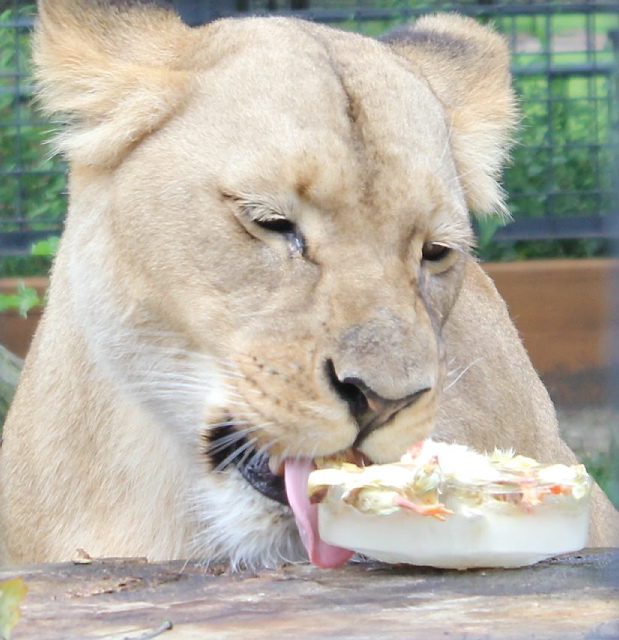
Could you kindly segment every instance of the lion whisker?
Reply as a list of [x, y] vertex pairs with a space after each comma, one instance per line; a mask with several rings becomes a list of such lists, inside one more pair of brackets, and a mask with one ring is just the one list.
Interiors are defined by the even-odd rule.
[[[240, 429], [234, 429], [233, 433], [218, 438], [217, 443], [228, 441], [232, 441], [240, 439], [246, 436], [247, 434], [267, 427], [270, 423], [258, 424], [244, 423], [251, 425]], [[228, 426], [233, 427], [238, 423], [232, 422], [228, 423], [219, 423], [223, 426]], [[209, 431], [218, 427], [212, 426]]]
[[242, 452], [251, 447], [255, 444], [257, 438], [251, 438], [244, 444], [235, 450], [214, 468], [215, 473], [224, 469], [236, 458], [241, 455]]
[[238, 406], [246, 408], [252, 408], [245, 402], [241, 402], [233, 400], [228, 400], [227, 399], [226, 404], [234, 406]]
[[464, 369], [448, 386], [444, 388], [443, 392], [445, 392], [455, 385], [469, 369], [483, 360], [485, 358], [481, 357], [467, 365]]
[[241, 465], [245, 465], [247, 461], [248, 457], [252, 456], [252, 460], [256, 460], [256, 450], [251, 448], [248, 448], [244, 453], [239, 462], [240, 462]]
[[230, 426], [234, 426], [248, 424], [254, 424], [246, 420], [238, 420], [232, 419], [213, 423], [208, 423], [208, 429], [214, 429], [220, 427]]
[[219, 440], [215, 446], [209, 446], [207, 450], [209, 454], [216, 454], [227, 449], [229, 447], [235, 443], [244, 439], [244, 436], [241, 434], [234, 434], [234, 436], [228, 436]]
[[448, 129], [445, 143], [441, 154], [438, 159], [439, 164], [443, 160], [450, 146], [452, 139], [452, 134], [453, 122], [450, 120], [448, 124]]

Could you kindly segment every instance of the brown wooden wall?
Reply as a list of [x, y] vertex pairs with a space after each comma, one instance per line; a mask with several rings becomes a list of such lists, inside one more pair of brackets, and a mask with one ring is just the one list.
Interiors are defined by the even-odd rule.
[[523, 338], [525, 345], [538, 371], [545, 373], [560, 371], [567, 373], [579, 373], [587, 370], [606, 367], [610, 363], [609, 334], [612, 301], [613, 279], [617, 274], [617, 262], [610, 260], [552, 260], [487, 264], [486, 269], [495, 282], [498, 289], [507, 302], [510, 313]]

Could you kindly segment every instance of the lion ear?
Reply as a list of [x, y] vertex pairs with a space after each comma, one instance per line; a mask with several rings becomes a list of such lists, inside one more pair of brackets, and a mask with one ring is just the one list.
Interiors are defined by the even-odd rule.
[[33, 55], [40, 102], [44, 111], [59, 118], [67, 124], [57, 138], [57, 146], [71, 161], [103, 167], [111, 167], [117, 164], [130, 147], [159, 126], [179, 108], [186, 94], [188, 82], [187, 73], [181, 70], [175, 58], [179, 43], [187, 30], [175, 14], [151, 5], [119, 6], [96, 0], [40, 0], [38, 18], [35, 30]]
[[509, 53], [505, 40], [492, 29], [482, 26], [475, 20], [454, 14], [421, 17], [413, 26], [397, 29], [382, 39], [407, 60], [408, 66], [424, 76], [445, 108], [449, 120], [452, 151], [469, 208], [479, 214], [507, 211], [499, 178], [511, 144], [511, 137], [518, 120], [518, 111], [509, 73]]

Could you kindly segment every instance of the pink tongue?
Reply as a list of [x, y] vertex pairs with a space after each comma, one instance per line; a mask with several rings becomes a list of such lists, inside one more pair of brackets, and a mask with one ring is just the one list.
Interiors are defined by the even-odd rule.
[[285, 486], [289, 503], [294, 513], [301, 539], [307, 551], [310, 561], [316, 565], [324, 568], [335, 567], [343, 564], [353, 555], [352, 551], [328, 544], [321, 539], [318, 530], [318, 506], [310, 503], [307, 491], [309, 474], [313, 469], [312, 459], [308, 458], [295, 459], [291, 458], [285, 460]]

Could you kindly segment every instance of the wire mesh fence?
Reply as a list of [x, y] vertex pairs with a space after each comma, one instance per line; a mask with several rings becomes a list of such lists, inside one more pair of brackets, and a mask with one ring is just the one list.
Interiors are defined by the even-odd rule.
[[60, 230], [66, 206], [64, 194], [65, 186], [65, 171], [60, 159], [51, 159], [49, 149], [45, 142], [52, 128], [37, 111], [32, 102], [32, 83], [30, 77], [30, 60], [29, 43], [34, 11], [34, 4], [14, 1], [0, 3], [0, 252], [27, 252], [32, 241], [38, 237], [45, 237]]
[[[272, 14], [294, 15], [375, 36], [419, 15], [440, 10], [456, 10], [493, 24], [507, 36], [512, 54], [515, 85], [522, 102], [523, 122], [511, 165], [506, 171], [505, 184], [514, 221], [505, 226], [493, 218], [478, 222], [479, 241], [486, 258], [517, 256], [517, 241], [528, 239], [551, 240], [559, 253], [569, 251], [586, 256], [600, 251], [611, 234], [610, 218], [618, 211], [615, 184], [615, 170], [617, 158], [618, 87], [616, 67], [619, 44], [619, 7], [616, 2], [462, 0], [455, 2], [400, 0], [159, 0], [159, 4], [173, 5], [187, 23], [197, 25], [223, 15]], [[0, 0], [0, 254], [26, 253], [33, 240], [61, 231], [65, 208], [65, 169], [60, 159], [52, 158], [45, 143], [51, 128], [33, 106], [29, 54], [29, 35], [34, 13], [34, 4], [17, 0]], [[578, 244], [564, 245], [560, 239], [577, 239]]]

